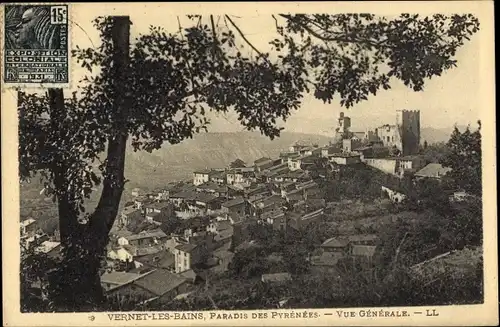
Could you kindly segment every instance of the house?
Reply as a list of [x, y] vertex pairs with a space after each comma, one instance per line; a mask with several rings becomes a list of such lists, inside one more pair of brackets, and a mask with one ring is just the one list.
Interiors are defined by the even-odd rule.
[[157, 253], [145, 255], [138, 258], [137, 257], [137, 261], [147, 267], [151, 267], [159, 269], [165, 269], [169, 271], [175, 271], [175, 255], [169, 251], [164, 250]]
[[197, 193], [190, 204], [191, 209], [199, 211], [201, 213], [209, 213], [221, 209], [221, 199], [217, 196], [212, 194], [204, 193]]
[[224, 246], [228, 248], [229, 249], [231, 245], [234, 232], [234, 228], [231, 224], [230, 221], [220, 221], [215, 223], [215, 233], [214, 240], [219, 248]]
[[31, 218], [29, 218], [20, 222], [20, 226], [21, 236], [27, 235], [28, 234], [32, 234], [37, 230], [38, 226], [35, 219]]
[[348, 245], [374, 245], [378, 238], [376, 234], [360, 234], [358, 235], [350, 235], [338, 236], [327, 239], [320, 247], [324, 252], [331, 252], [344, 253], [348, 251]]
[[246, 163], [242, 160], [238, 158], [231, 162], [229, 166], [230, 169], [235, 168], [241, 168], [246, 167]]
[[123, 262], [129, 262], [133, 261], [135, 254], [134, 250], [129, 248], [128, 250], [125, 246], [122, 246], [109, 250], [106, 257], [112, 260], [117, 260]]
[[350, 153], [354, 151], [354, 149], [358, 148], [362, 145], [362, 141], [355, 136], [354, 137], [342, 140], [342, 152], [345, 153]]
[[124, 227], [128, 226], [133, 222], [141, 221], [144, 220], [144, 216], [141, 209], [137, 209], [137, 206], [128, 206], [123, 208], [120, 215], [119, 220], [119, 225]]
[[227, 271], [230, 264], [234, 257], [234, 253], [224, 249], [222, 249], [214, 251], [213, 256], [216, 260], [217, 261], [217, 265], [211, 269], [211, 271], [217, 273], [221, 273]]
[[200, 232], [205, 232], [210, 229], [210, 227], [211, 223], [207, 217], [196, 217], [185, 220], [184, 229], [184, 233], [183, 231], [184, 238], [188, 239], [190, 237], [202, 233]]
[[55, 259], [60, 258], [61, 254], [61, 243], [59, 242], [47, 241], [43, 241], [39, 246], [35, 248], [35, 252], [38, 253], [42, 253], [46, 255], [51, 258]]
[[429, 164], [420, 170], [419, 170], [415, 173], [415, 177], [418, 179], [430, 178], [435, 179], [440, 179], [452, 170], [451, 168], [447, 167], [443, 167], [441, 164], [437, 163], [429, 163]]
[[355, 152], [360, 153], [361, 157], [361, 161], [364, 161], [365, 158], [381, 158], [388, 157], [390, 153], [390, 149], [388, 147], [384, 147], [383, 144], [380, 144], [376, 142], [371, 142], [371, 144], [364, 146], [359, 147], [354, 149], [353, 152]]
[[182, 206], [182, 204], [189, 201], [190, 200], [194, 199], [196, 195], [196, 192], [192, 190], [185, 190], [175, 193], [170, 196], [170, 199], [174, 205], [178, 208]]
[[302, 158], [300, 164], [300, 168], [301, 170], [305, 170], [312, 169], [310, 168], [316, 166], [317, 159], [318, 158], [313, 155], [309, 155]]
[[321, 273], [328, 272], [333, 273], [331, 272], [336, 272], [336, 265], [340, 259], [344, 258], [344, 252], [328, 252], [324, 251], [317, 255], [311, 256], [310, 261], [312, 270]]
[[248, 184], [255, 180], [255, 176], [254, 169], [253, 167], [246, 167], [242, 168], [235, 168], [228, 171], [227, 170], [226, 176], [226, 180], [227, 184], [231, 185], [247, 183]]
[[273, 230], [278, 231], [282, 231], [286, 230], [287, 226], [287, 221], [285, 213], [281, 210], [278, 210], [274, 211], [268, 212], [262, 215], [261, 219], [273, 227]]
[[175, 272], [180, 273], [184, 271], [189, 270], [195, 265], [201, 263], [205, 260], [204, 255], [206, 254], [205, 250], [201, 244], [185, 243], [187, 244], [180, 244], [175, 247]]
[[296, 230], [302, 230], [311, 224], [316, 223], [322, 220], [324, 216], [323, 213], [325, 209], [321, 208], [314, 211], [306, 213], [298, 213], [294, 212], [290, 214], [290, 218], [288, 221], [288, 225]]
[[255, 206], [258, 211], [262, 213], [275, 210], [282, 207], [282, 206], [286, 200], [279, 195], [273, 195], [260, 200], [255, 202]]
[[197, 192], [202, 192], [212, 194], [218, 197], [225, 196], [226, 196], [227, 192], [227, 188], [214, 181], [210, 181], [197, 186], [196, 189]]
[[100, 278], [101, 282], [101, 286], [102, 286], [105, 292], [113, 288], [130, 283], [142, 276], [143, 275], [138, 273], [122, 272], [114, 271], [112, 272], [108, 272], [103, 274]]
[[235, 197], [237, 198], [225, 202], [221, 204], [221, 208], [223, 212], [228, 213], [235, 213], [243, 216], [248, 213], [247, 212], [247, 202], [244, 198], [240, 196], [241, 197]]
[[296, 155], [290, 156], [288, 157], [286, 162], [290, 171], [292, 171], [301, 169], [301, 165], [302, 157], [298, 154]]
[[255, 171], [260, 172], [273, 166], [274, 165], [274, 161], [271, 159], [267, 157], [263, 157], [254, 161], [254, 163]]
[[335, 163], [339, 165], [351, 165], [356, 164], [361, 162], [360, 154], [356, 152], [351, 152], [347, 153], [340, 153], [332, 154], [328, 156], [328, 160]]
[[211, 176], [212, 176], [217, 173], [217, 172], [213, 170], [206, 169], [204, 170], [193, 171], [193, 184], [196, 185], [200, 185], [209, 181]]
[[261, 281], [265, 283], [281, 283], [286, 282], [292, 280], [292, 277], [290, 273], [276, 273], [272, 274], [263, 274], [261, 278]]
[[341, 148], [337, 146], [327, 146], [329, 147], [325, 147], [321, 148], [321, 157], [328, 158], [328, 156], [333, 154], [336, 153], [341, 153]]
[[148, 204], [153, 202], [154, 200], [145, 195], [141, 195], [143, 196], [138, 196], [138, 197], [134, 199], [134, 204], [135, 208], [141, 210], [143, 213], [143, 209], [144, 205]]
[[213, 171], [213, 172], [210, 176], [210, 181], [215, 183], [219, 185], [225, 184], [226, 182], [226, 172], [224, 171]]
[[142, 231], [140, 233], [131, 235], [130, 236], [122, 237], [118, 239], [118, 245], [129, 245], [137, 247], [143, 247], [156, 245], [164, 243], [169, 238], [161, 229], [152, 230]]
[[107, 292], [107, 296], [116, 296], [119, 298], [124, 298], [131, 297], [145, 301], [151, 302], [149, 301], [169, 302], [178, 295], [187, 292], [190, 285], [186, 279], [178, 275], [162, 269], [158, 269], [149, 272], [130, 282], [111, 288]]
[[147, 204], [144, 205], [144, 210], [146, 214], [153, 213], [162, 213], [167, 215], [169, 214], [173, 214], [173, 208], [171, 203], [163, 201], [159, 202], [154, 202]]

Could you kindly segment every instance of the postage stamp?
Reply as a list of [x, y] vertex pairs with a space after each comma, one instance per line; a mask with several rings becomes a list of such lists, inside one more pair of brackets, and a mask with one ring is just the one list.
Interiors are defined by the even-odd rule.
[[47, 4], [37, 5], [27, 5], [5, 5], [4, 10], [4, 52], [3, 56], [4, 66], [3, 82], [8, 86], [27, 86], [31, 87], [56, 85], [60, 87], [69, 84], [69, 65], [68, 54], [69, 16], [68, 5], [51, 5]]

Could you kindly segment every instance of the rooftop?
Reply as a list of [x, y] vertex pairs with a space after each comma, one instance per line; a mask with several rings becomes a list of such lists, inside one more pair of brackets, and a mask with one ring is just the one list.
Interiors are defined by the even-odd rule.
[[24, 226], [25, 227], [30, 225], [36, 222], [36, 220], [32, 218], [29, 218], [20, 222], [21, 226]]
[[45, 242], [41, 243], [39, 247], [36, 248], [37, 252], [48, 253], [59, 246], [60, 246], [61, 242], [43, 241]]
[[188, 253], [194, 250], [197, 246], [196, 244], [187, 243], [185, 244], [180, 244], [175, 247], [175, 249], [185, 252], [189, 252]]
[[329, 154], [329, 157], [346, 158], [354, 157], [358, 157], [361, 155], [358, 153], [350, 152], [348, 153], [337, 153]]
[[135, 240], [147, 238], [164, 238], [168, 236], [161, 230], [157, 229], [156, 230], [144, 231], [142, 231], [138, 234], [133, 235], [126, 237], [128, 241], [132, 240]]
[[171, 204], [171, 203], [164, 201], [160, 202], [155, 202], [148, 204], [147, 203], [144, 207], [148, 208], [161, 209], [169, 207]]
[[199, 193], [192, 199], [199, 202], [208, 203], [213, 201], [217, 199], [218, 199], [218, 197], [214, 195], [203, 193]]
[[229, 208], [234, 206], [243, 204], [245, 201], [246, 200], [242, 197], [237, 197], [234, 199], [230, 200], [223, 203], [222, 204], [223, 207]]
[[415, 173], [415, 176], [422, 177], [430, 177], [437, 178], [441, 177], [445, 175], [452, 170], [451, 168], [447, 167], [443, 167], [441, 164], [437, 163], [431, 163], [426, 166], [420, 170]]
[[176, 193], [172, 195], [171, 194], [171, 198], [178, 198], [187, 199], [191, 199], [195, 198], [195, 197], [197, 193], [194, 191], [183, 191]]
[[173, 265], [174, 265], [175, 261], [175, 257], [171, 252], [167, 251], [161, 251], [161, 252], [149, 254], [143, 256], [139, 258], [136, 260], [146, 265], [164, 268], [168, 268]]
[[215, 173], [215, 171], [207, 168], [207, 169], [196, 170], [192, 173], [197, 174], [210, 175], [214, 173]]
[[145, 289], [158, 296], [161, 296], [170, 291], [176, 288], [185, 282], [187, 280], [175, 274], [162, 269], [158, 269], [140, 278], [133, 283]]
[[106, 283], [120, 285], [128, 283], [133, 281], [141, 276], [141, 274], [136, 273], [122, 272], [115, 271], [108, 273], [104, 273], [101, 277], [101, 281], [102, 283]]

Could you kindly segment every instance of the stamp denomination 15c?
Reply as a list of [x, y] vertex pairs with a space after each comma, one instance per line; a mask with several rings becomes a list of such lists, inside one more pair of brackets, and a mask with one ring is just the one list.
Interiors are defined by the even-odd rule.
[[48, 4], [41, 5], [5, 5], [4, 20], [4, 53], [3, 57], [4, 67], [3, 82], [8, 86], [26, 86], [31, 87], [56, 85], [60, 87], [69, 84], [69, 44], [68, 40], [69, 34], [69, 16], [68, 5]]

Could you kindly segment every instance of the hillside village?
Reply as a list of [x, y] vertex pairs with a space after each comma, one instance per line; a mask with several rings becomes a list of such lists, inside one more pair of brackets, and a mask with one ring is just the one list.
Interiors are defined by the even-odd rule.
[[[237, 159], [226, 166], [193, 171], [191, 180], [168, 184], [157, 190], [133, 189], [132, 200], [126, 203], [111, 231], [106, 260], [102, 270], [101, 282], [108, 296], [118, 298], [132, 298], [144, 304], [153, 302], [170, 303], [174, 299], [188, 299], [200, 286], [229, 280], [231, 273], [269, 285], [282, 285], [300, 279], [302, 275], [317, 276], [340, 276], [339, 271], [348, 264], [357, 267], [355, 271], [370, 271], [382, 252], [381, 231], [385, 220], [390, 224], [400, 221], [402, 216], [397, 213], [389, 214], [390, 209], [407, 199], [403, 181], [438, 181], [451, 170], [437, 163], [428, 163], [420, 154], [420, 111], [398, 111], [395, 124], [386, 124], [372, 131], [352, 132], [350, 118], [341, 113], [335, 135], [328, 145], [294, 143], [276, 158], [261, 157], [250, 163]], [[324, 186], [350, 171], [370, 171], [384, 176], [382, 184], [376, 185], [379, 194], [370, 202], [361, 204], [352, 199], [333, 200]], [[35, 220], [29, 219], [21, 223], [22, 240], [26, 247], [55, 258], [59, 256], [58, 234], [49, 236], [37, 229]], [[420, 267], [433, 257], [444, 254], [430, 248], [426, 257], [416, 258], [412, 265]], [[254, 261], [263, 263], [267, 268], [258, 267], [252, 270], [242, 253], [255, 253]], [[457, 191], [449, 194], [451, 200], [459, 202], [468, 196], [465, 192]], [[282, 307], [288, 300], [281, 300], [271, 305]], [[307, 234], [319, 227], [321, 234]], [[303, 272], [297, 262], [308, 267]], [[305, 235], [309, 235], [312, 240], [305, 241]], [[274, 239], [285, 239], [274, 244]]]

